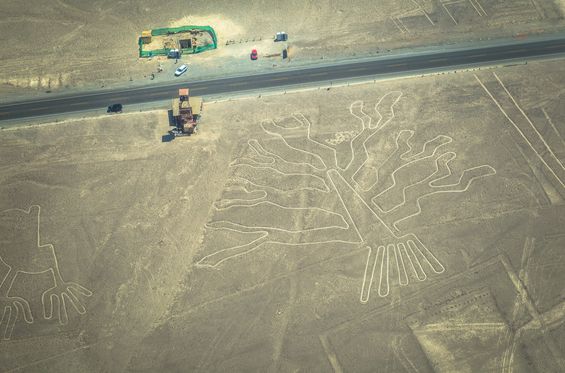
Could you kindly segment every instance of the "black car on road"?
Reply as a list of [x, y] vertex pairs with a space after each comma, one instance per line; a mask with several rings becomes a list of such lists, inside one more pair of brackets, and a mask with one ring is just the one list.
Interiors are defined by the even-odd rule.
[[116, 103], [117, 104], [113, 104], [109, 106], [108, 105], [107, 113], [121, 113], [122, 111], [122, 104]]

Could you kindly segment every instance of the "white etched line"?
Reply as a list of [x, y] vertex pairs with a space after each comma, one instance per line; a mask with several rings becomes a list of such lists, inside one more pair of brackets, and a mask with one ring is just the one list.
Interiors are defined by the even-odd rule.
[[409, 256], [414, 259], [413, 260], [415, 264], [414, 268], [416, 277], [419, 281], [423, 281], [426, 280], [427, 276], [417, 256], [414, 251], [414, 247], [418, 248], [417, 247], [413, 240], [407, 240], [407, 245], [409, 249], [411, 255]]
[[546, 119], [550, 125], [553, 130], [554, 134], [555, 137], [560, 140], [562, 146], [565, 147], [565, 142], [561, 136], [560, 132], [557, 129], [555, 125], [544, 108], [541, 109]]
[[487, 13], [481, 4], [479, 0], [474, 0], [477, 5], [486, 17], [487, 16], [489, 15]]
[[[380, 247], [376, 250], [370, 247], [366, 247], [369, 249], [364, 273], [360, 299], [360, 303], [367, 303], [369, 299], [371, 287], [374, 279], [374, 275], [376, 267], [378, 255], [379, 255]], [[370, 276], [368, 275], [370, 270]]]
[[[350, 143], [351, 151], [353, 155], [351, 160], [346, 167], [347, 170], [352, 166], [355, 159], [355, 152], [352, 145], [365, 129], [375, 129], [375, 132], [371, 134], [363, 141], [362, 145], [365, 160], [354, 171], [350, 179], [355, 183], [355, 176], [363, 167], [369, 159], [366, 143], [380, 130], [385, 127], [388, 123], [394, 119], [396, 115], [393, 107], [399, 102], [403, 94], [399, 91], [392, 91], [382, 96], [376, 104], [374, 110], [379, 117], [378, 122], [374, 125], [372, 125], [372, 117], [363, 112], [364, 103], [361, 101], [355, 101], [350, 106], [350, 114], [360, 120], [362, 124], [362, 132], [355, 137]], [[390, 107], [390, 118], [381, 125], [381, 122], [383, 117], [378, 109], [382, 101], [389, 95], [397, 95]], [[359, 113], [362, 115], [357, 115], [353, 110], [359, 106]]]
[[[376, 207], [381, 208], [374, 201], [379, 197], [395, 187], [397, 184], [396, 173], [408, 167], [416, 162], [421, 161], [426, 159], [435, 158], [438, 151], [444, 146], [452, 142], [453, 140], [451, 137], [442, 135], [440, 135], [435, 138], [425, 143], [423, 152], [425, 151], [425, 147], [427, 143], [432, 143], [436, 141], [436, 139], [442, 138], [446, 138], [449, 140], [441, 143], [434, 148], [433, 152], [429, 155], [424, 157], [418, 158], [419, 155], [409, 157], [410, 161], [406, 163], [394, 170], [390, 176], [393, 180], [393, 184], [376, 195], [371, 199]], [[380, 210], [385, 213], [390, 211], [387, 210]], [[372, 188], [368, 189], [371, 190]]]
[[521, 113], [528, 122], [539, 138], [543, 143], [548, 151], [561, 167], [564, 171], [565, 169], [563, 164], [560, 160], [554, 153], [551, 148], [542, 135], [537, 129], [536, 127], [527, 115], [519, 105], [503, 83], [494, 71], [493, 74], [512, 101], [516, 107]]
[[406, 251], [404, 243], [400, 242], [401, 243], [398, 243], [395, 249], [395, 257], [397, 264], [398, 270], [399, 282], [400, 286], [404, 286], [408, 285], [409, 281], [408, 280], [408, 276], [403, 258], [401, 251], [402, 250]]
[[418, 333], [423, 332], [453, 331], [483, 330], [497, 330], [506, 329], [509, 327], [504, 323], [435, 323], [418, 327], [417, 331]]
[[408, 251], [405, 245], [403, 243], [401, 254], [403, 254], [403, 256], [407, 258], [408, 262], [410, 265], [409, 267], [411, 268], [413, 273], [416, 273], [416, 268], [412, 260], [412, 259], [408, 253]]
[[[379, 286], [379, 296], [384, 297], [388, 296], [390, 291], [389, 274], [390, 276], [389, 270], [390, 262], [392, 258], [391, 251], [394, 252], [395, 246], [394, 244], [388, 244], [386, 248], [386, 257], [384, 254], [384, 246], [383, 249], [383, 262], [387, 263], [381, 263], [381, 277], [380, 275], [381, 280]], [[384, 278], [384, 286], [383, 283], [383, 276]], [[382, 269], [384, 265], [384, 270]]]
[[328, 339], [325, 335], [319, 335], [319, 337], [320, 341], [332, 368], [334, 371], [334, 373], [343, 373], [343, 369], [342, 369], [336, 354], [335, 353], [332, 348]]
[[496, 174], [496, 170], [489, 165], [482, 165], [464, 170], [459, 179], [457, 183], [444, 185], [440, 187], [435, 187], [430, 184], [437, 180], [432, 181], [428, 184], [434, 188], [453, 187], [462, 184], [465, 177], [467, 175], [473, 171], [479, 169], [485, 169], [489, 171], [478, 176], [474, 176], [468, 179], [465, 184], [465, 188], [457, 190], [440, 190], [428, 193], [417, 197], [416, 202], [418, 209], [415, 213], [405, 216], [393, 222], [392, 226], [396, 229], [398, 229], [398, 224], [403, 221], [409, 219], [418, 215], [422, 212], [420, 201], [424, 198], [428, 197], [435, 194], [444, 193], [459, 193], [466, 192], [472, 184], [473, 181], [484, 177], [491, 176]]
[[473, 1], [474, 0], [469, 0], [469, 1], [471, 4], [473, 8], [474, 8], [478, 15], [482, 17], [483, 15], [479, 10]]
[[[265, 124], [266, 122], [262, 122], [261, 125], [262, 128], [265, 132], [274, 136], [278, 136], [289, 148], [299, 152], [308, 154], [314, 158], [320, 161], [323, 166], [322, 168], [317, 168], [316, 166], [312, 165], [316, 170], [325, 170], [328, 168], [323, 159], [318, 155], [314, 153], [301, 149], [295, 147], [289, 144], [287, 140], [280, 133], [271, 131], [265, 128]], [[279, 129], [286, 130], [285, 128], [281, 127], [273, 121], [269, 121], [268, 123]]]
[[434, 25], [434, 23], [431, 19], [428, 14], [424, 9], [416, 0], [412, 0], [413, 3], [422, 14], [423, 12], [423, 14], [432, 25]]
[[397, 23], [396, 17], [392, 17], [392, 15], [390, 18], [394, 24], [398, 29], [401, 33], [405, 33], [406, 31], [402, 28], [401, 27], [398, 22]]
[[[433, 272], [437, 273], [435, 274], [440, 274], [444, 272], [445, 268], [433, 253], [421, 242], [417, 236], [415, 236], [415, 239], [417, 244], [415, 244], [417, 249], [420, 253], [423, 256], [430, 266]], [[421, 251], [420, 246], [425, 252], [425, 253]], [[434, 263], [433, 264], [430, 258], [432, 259]], [[438, 269], [435, 269], [437, 265]]]
[[380, 263], [379, 282], [377, 290], [378, 295], [385, 298], [388, 293], [382, 290], [383, 286], [383, 277], [384, 281], [388, 281], [388, 273], [384, 273], [386, 268], [388, 272], [388, 261], [386, 257], [386, 247], [382, 245], [379, 248], [377, 257], [376, 262]]
[[458, 23], [453, 16], [449, 11], [444, 3], [442, 3], [442, 7], [443, 7], [445, 11], [449, 16], [455, 24], [456, 26]]
[[556, 174], [554, 170], [550, 167], [542, 156], [535, 149], [535, 148], [518, 126], [509, 116], [502, 107], [500, 103], [497, 101], [493, 95], [482, 82], [477, 75], [474, 75], [476, 79], [481, 86], [493, 101], [503, 114], [510, 122], [534, 152], [540, 160], [557, 180], [561, 185], [561, 187], [565, 188], [565, 184], [563, 182]]

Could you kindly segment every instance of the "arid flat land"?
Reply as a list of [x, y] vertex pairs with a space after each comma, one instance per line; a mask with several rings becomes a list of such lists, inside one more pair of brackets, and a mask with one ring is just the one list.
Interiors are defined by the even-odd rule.
[[199, 135], [161, 143], [168, 126], [167, 111], [127, 114], [0, 131], [0, 311], [0, 370], [31, 372], [163, 371], [446, 372], [557, 372], [565, 370], [565, 303], [563, 246], [565, 242], [565, 67], [557, 60], [503, 68], [388, 81], [344, 87], [206, 104]]
[[[232, 1], [126, 0], [122, 1], [106, 0], [89, 1], [83, 0], [26, 0], [25, 7], [17, 0], [3, 0], [0, 4], [0, 34], [6, 43], [0, 50], [0, 90], [4, 99], [37, 93], [150, 83], [150, 77], [161, 63], [165, 71], [155, 76], [155, 81], [173, 80], [174, 62], [161, 58], [138, 60], [137, 40], [143, 30], [161, 27], [195, 24], [213, 26], [218, 33], [219, 45], [217, 50], [197, 55], [185, 56], [183, 61], [192, 64], [190, 76], [199, 78], [213, 76], [263, 71], [283, 64], [280, 57], [265, 57], [282, 52], [282, 44], [272, 42], [273, 34], [278, 31], [289, 32], [290, 64], [304, 64], [337, 59], [380, 55], [390, 50], [420, 46], [472, 41], [483, 39], [516, 36], [522, 38], [546, 32], [562, 31], [565, 25], [563, 17], [564, 7], [562, 0], [404, 0], [309, 1], [299, 0], [275, 1]], [[249, 54], [254, 47], [259, 50], [259, 61], [249, 61]]]

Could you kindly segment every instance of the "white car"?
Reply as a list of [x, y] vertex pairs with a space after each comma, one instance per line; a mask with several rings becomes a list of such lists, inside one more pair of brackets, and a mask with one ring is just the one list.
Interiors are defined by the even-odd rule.
[[184, 65], [179, 66], [176, 70], [174, 74], [174, 75], [178, 77], [179, 76], [183, 74], [188, 70], [188, 66], [183, 64]]

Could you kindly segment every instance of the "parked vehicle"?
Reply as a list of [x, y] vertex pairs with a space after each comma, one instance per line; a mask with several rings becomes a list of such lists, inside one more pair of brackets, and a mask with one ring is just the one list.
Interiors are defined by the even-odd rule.
[[176, 77], [180, 76], [185, 73], [188, 69], [188, 66], [183, 64], [184, 65], [179, 66], [176, 70], [174, 74]]
[[108, 105], [107, 113], [121, 113], [123, 108], [122, 104], [116, 103], [109, 106]]
[[277, 32], [275, 35], [274, 43], [275, 42], [287, 41], [288, 39], [288, 34], [285, 32]]
[[253, 49], [251, 52], [250, 56], [251, 60], [257, 60], [258, 58], [258, 53], [256, 49]]
[[167, 57], [170, 58], [179, 59], [181, 56], [181, 51], [178, 49], [172, 49], [168, 51]]

